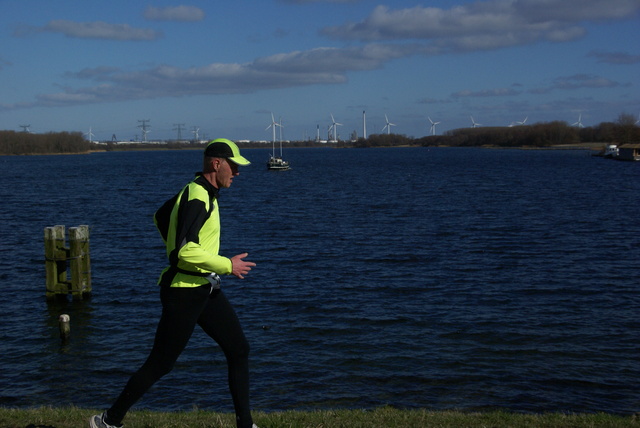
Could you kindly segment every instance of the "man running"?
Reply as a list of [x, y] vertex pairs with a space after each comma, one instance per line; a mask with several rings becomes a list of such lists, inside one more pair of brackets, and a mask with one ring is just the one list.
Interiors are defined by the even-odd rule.
[[90, 428], [120, 428], [127, 412], [155, 382], [171, 371], [174, 365], [190, 338], [197, 323], [220, 347], [227, 360], [229, 386], [235, 409], [237, 428], [258, 428], [253, 422], [250, 410], [248, 357], [249, 346], [235, 312], [220, 287], [220, 274], [231, 274], [242, 280], [256, 264], [245, 260], [249, 253], [244, 253], [228, 258], [218, 254], [220, 241], [220, 221], [217, 198], [220, 189], [230, 187], [234, 178], [239, 175], [239, 166], [250, 165], [249, 161], [241, 155], [236, 143], [226, 139], [216, 139], [209, 143], [204, 152], [203, 170], [174, 197], [156, 212], [154, 219], [166, 245], [166, 250], [170, 264], [163, 271], [159, 279], [162, 313], [157, 329], [153, 347], [145, 363], [130, 379], [113, 405], [101, 415], [94, 415], [90, 421]]

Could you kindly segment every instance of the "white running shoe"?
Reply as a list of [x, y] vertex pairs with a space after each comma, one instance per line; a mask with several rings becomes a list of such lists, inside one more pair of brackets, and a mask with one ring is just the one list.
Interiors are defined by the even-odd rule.
[[124, 426], [122, 425], [112, 425], [108, 424], [105, 422], [106, 412], [105, 412], [100, 415], [94, 415], [90, 420], [90, 428], [121, 428]]

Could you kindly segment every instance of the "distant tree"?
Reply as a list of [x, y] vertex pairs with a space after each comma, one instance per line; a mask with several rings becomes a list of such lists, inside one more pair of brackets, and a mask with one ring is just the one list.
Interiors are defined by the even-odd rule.
[[582, 142], [591, 142], [614, 143], [622, 144], [627, 143], [636, 143], [640, 142], [640, 127], [636, 125], [636, 120], [633, 115], [624, 113], [619, 115], [615, 122], [603, 122], [598, 125], [591, 128], [585, 128], [580, 130], [580, 138]]
[[625, 113], [620, 114], [616, 123], [616, 127], [614, 131], [614, 136], [617, 141], [622, 144], [627, 143], [640, 143], [640, 128], [636, 124], [636, 119], [633, 115]]
[[[372, 134], [368, 136], [365, 144], [369, 147], [387, 147], [400, 146], [411, 145], [414, 140], [403, 135], [399, 134]], [[359, 147], [364, 147], [361, 143]]]
[[66, 132], [39, 134], [35, 134], [23, 132], [7, 131], [0, 131], [0, 154], [11, 155], [40, 154], [79, 153], [89, 152], [90, 144], [79, 132]]
[[358, 148], [366, 148], [371, 147], [370, 144], [369, 140], [362, 137], [360, 137], [353, 143], [353, 147]]
[[621, 113], [618, 117], [618, 118], [616, 123], [621, 126], [635, 126], [636, 124], [636, 119], [633, 115], [626, 113]]
[[547, 123], [537, 123], [525, 126], [465, 128], [451, 130], [440, 136], [426, 136], [416, 140], [417, 144], [424, 146], [440, 146], [473, 147], [489, 146], [496, 147], [546, 147], [556, 145], [593, 142], [600, 142], [607, 143], [611, 142], [624, 143], [640, 142], [640, 127], [637, 120], [633, 115], [621, 114], [616, 122], [604, 122], [594, 127], [578, 128], [560, 120]]

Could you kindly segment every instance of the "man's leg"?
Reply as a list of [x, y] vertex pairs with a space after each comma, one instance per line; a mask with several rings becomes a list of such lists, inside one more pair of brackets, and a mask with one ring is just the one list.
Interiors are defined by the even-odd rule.
[[252, 428], [252, 421], [250, 407], [249, 384], [249, 369], [248, 364], [249, 346], [235, 311], [221, 290], [213, 290], [207, 305], [198, 320], [198, 324], [202, 327], [204, 331], [218, 343], [225, 355], [228, 367], [228, 382], [235, 409], [237, 424], [238, 428]]
[[162, 313], [156, 332], [154, 344], [149, 357], [143, 365], [130, 379], [122, 392], [114, 404], [107, 412], [107, 422], [113, 424], [120, 424], [129, 408], [134, 405], [155, 382], [171, 371], [177, 359], [190, 339], [199, 316], [203, 309], [207, 305], [210, 286], [208, 285], [195, 288], [177, 288], [163, 287], [161, 291]]

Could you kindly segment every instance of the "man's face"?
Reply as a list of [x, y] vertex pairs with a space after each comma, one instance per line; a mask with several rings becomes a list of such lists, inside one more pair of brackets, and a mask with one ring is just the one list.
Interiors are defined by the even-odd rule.
[[239, 175], [238, 165], [226, 159], [221, 158], [217, 158], [216, 161], [218, 161], [218, 167], [216, 175], [216, 182], [219, 188], [226, 188], [230, 187], [235, 176]]

